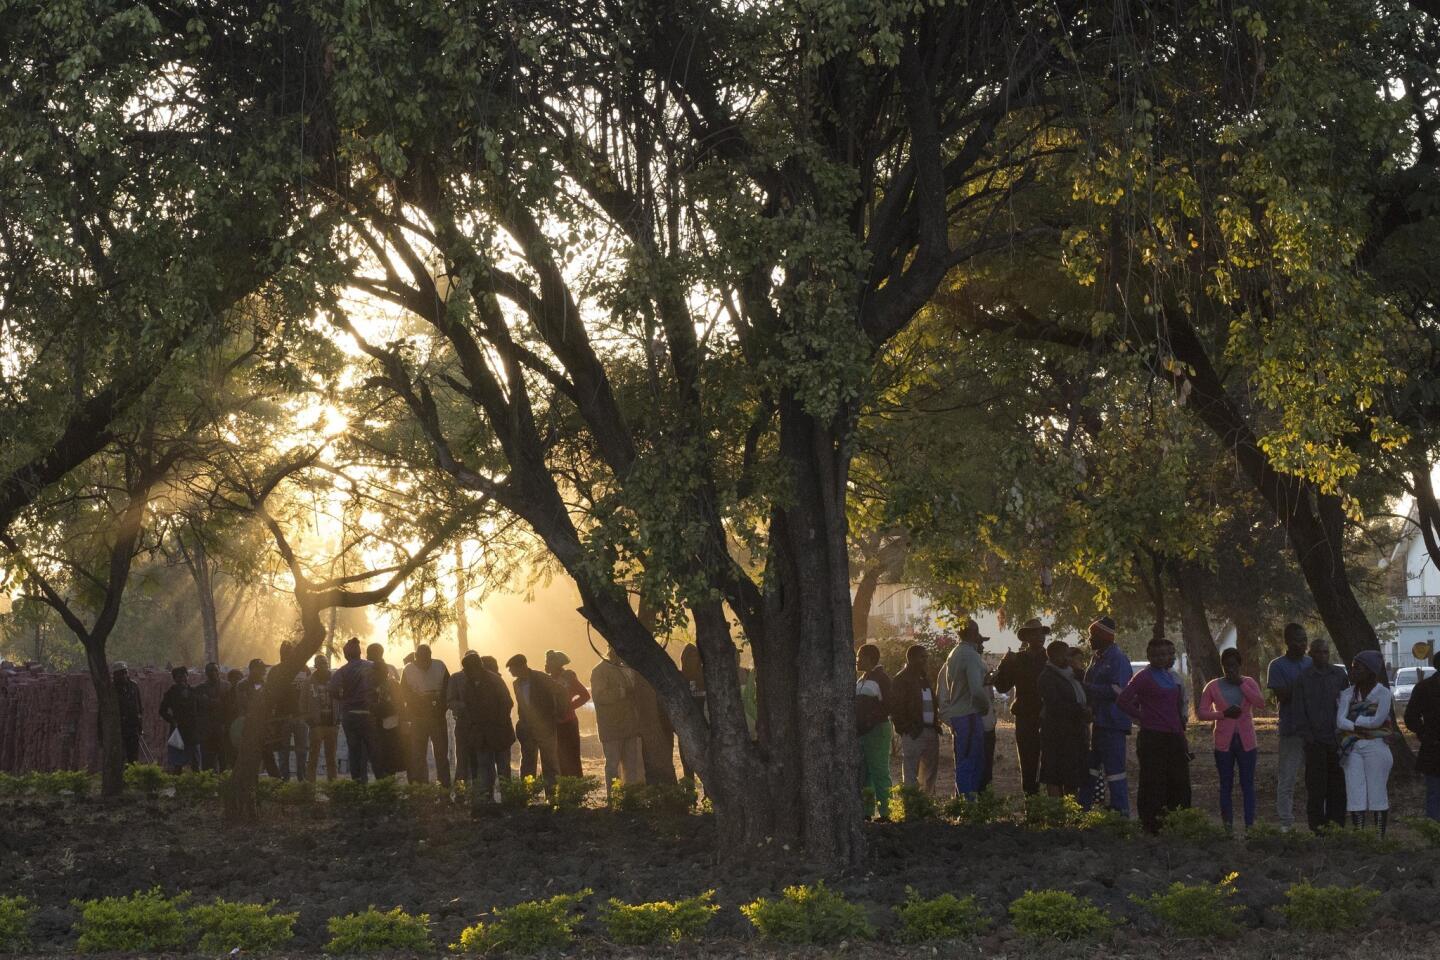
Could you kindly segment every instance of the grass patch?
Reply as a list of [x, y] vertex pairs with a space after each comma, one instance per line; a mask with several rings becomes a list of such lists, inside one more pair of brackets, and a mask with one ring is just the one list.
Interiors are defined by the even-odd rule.
[[747, 917], [763, 939], [779, 943], [830, 945], [849, 940], [868, 940], [874, 936], [874, 929], [869, 923], [862, 908], [849, 902], [840, 894], [831, 890], [821, 881], [811, 885], [796, 885], [785, 888], [779, 899], [760, 898], [741, 907], [741, 912]]

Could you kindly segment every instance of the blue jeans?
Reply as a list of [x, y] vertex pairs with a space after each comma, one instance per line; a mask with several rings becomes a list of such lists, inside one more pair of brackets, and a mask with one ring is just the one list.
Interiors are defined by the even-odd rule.
[[954, 735], [955, 776], [957, 795], [971, 797], [978, 794], [985, 771], [985, 735], [983, 717], [977, 714], [969, 714], [964, 716], [950, 718], [949, 722]]
[[1089, 775], [1080, 799], [1084, 808], [1088, 810], [1100, 803], [1107, 786], [1110, 808], [1127, 816], [1130, 810], [1126, 769], [1127, 735], [1125, 731], [1096, 726], [1092, 730], [1091, 747], [1089, 758]]
[[1425, 777], [1426, 790], [1425, 807], [1426, 817], [1432, 820], [1440, 821], [1440, 775], [1427, 775]]
[[342, 729], [346, 739], [348, 762], [351, 778], [362, 783], [368, 782], [370, 767], [376, 743], [372, 716], [367, 712], [350, 711], [344, 714], [342, 720]]
[[1228, 826], [1233, 824], [1233, 782], [1235, 766], [1239, 767], [1244, 819], [1247, 828], [1254, 824], [1256, 811], [1256, 798], [1254, 780], [1258, 749], [1244, 750], [1238, 732], [1232, 736], [1230, 746], [1226, 751], [1215, 750], [1214, 754], [1219, 778], [1219, 796], [1222, 821]]

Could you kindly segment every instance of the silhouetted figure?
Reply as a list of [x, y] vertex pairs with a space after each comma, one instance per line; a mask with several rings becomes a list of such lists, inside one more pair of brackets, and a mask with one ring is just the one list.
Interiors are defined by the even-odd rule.
[[474, 772], [470, 785], [470, 800], [472, 813], [494, 805], [496, 776], [501, 754], [507, 756], [516, 736], [511, 719], [512, 700], [503, 679], [482, 665], [480, 657], [471, 650], [462, 660], [461, 674], [450, 678], [450, 701], [455, 712], [457, 757], [463, 757], [465, 769]]
[[120, 734], [122, 749], [126, 763], [137, 763], [140, 758], [140, 741], [143, 727], [142, 718], [142, 702], [140, 688], [129, 676], [127, 663], [118, 660], [112, 667], [112, 684], [115, 690], [119, 706]]
[[1050, 797], [1077, 796], [1085, 783], [1088, 764], [1088, 736], [1091, 716], [1083, 685], [1071, 666], [1072, 648], [1063, 641], [1054, 641], [1047, 647], [1047, 662], [1037, 678], [1036, 685], [1040, 703], [1041, 754], [1038, 778]]
[[1038, 677], [1046, 664], [1045, 640], [1051, 629], [1036, 618], [1025, 622], [1017, 632], [1022, 647], [1005, 655], [994, 675], [993, 686], [1000, 693], [1015, 692], [1009, 709], [1015, 721], [1015, 738], [1024, 794], [1038, 794], [1041, 745], [1040, 718], [1041, 705], [1037, 688]]
[[566, 697], [566, 707], [556, 726], [559, 772], [563, 776], [581, 776], [583, 772], [581, 762], [579, 726], [576, 710], [590, 700], [590, 694], [573, 670], [568, 669], [569, 657], [561, 651], [551, 650], [546, 653], [545, 672], [564, 692]]
[[158, 712], [160, 716], [170, 727], [170, 734], [167, 740], [167, 769], [171, 772], [178, 772], [187, 766], [196, 771], [200, 770], [199, 751], [200, 698], [189, 683], [188, 669], [183, 666], [176, 666], [171, 672], [173, 682], [162, 698]]
[[604, 754], [606, 794], [608, 799], [614, 779], [620, 779], [626, 783], [644, 783], [644, 759], [639, 716], [636, 704], [636, 685], [634, 672], [621, 662], [612, 648], [607, 659], [602, 659], [592, 672], [591, 683], [598, 732]]
[[548, 791], [553, 793], [554, 783], [560, 774], [556, 728], [569, 702], [566, 692], [546, 675], [529, 667], [527, 657], [518, 653], [507, 661], [506, 666], [512, 676], [519, 721], [518, 725], [534, 746], [534, 753], [528, 757], [522, 752], [520, 775], [524, 777], [536, 775], [535, 760], [539, 761], [540, 771]]
[[203, 682], [195, 688], [199, 713], [199, 760], [201, 768], [219, 773], [224, 769], [224, 743], [227, 735], [226, 704], [230, 689], [221, 676], [218, 665], [212, 662], [205, 665]]
[[449, 735], [446, 717], [446, 694], [451, 675], [443, 662], [434, 659], [429, 645], [423, 644], [416, 647], [414, 660], [405, 666], [401, 676], [411, 735], [409, 781], [414, 782], [428, 782], [429, 753], [433, 749], [438, 783], [448, 788], [450, 784]]
[[371, 709], [375, 718], [377, 747], [371, 759], [377, 778], [391, 776], [405, 769], [404, 756], [404, 732], [402, 728], [402, 694], [397, 670], [385, 662], [383, 645], [375, 641], [366, 647], [366, 659], [372, 664], [371, 687]]
[[378, 747], [374, 714], [372, 710], [372, 675], [375, 671], [373, 664], [361, 658], [361, 645], [358, 637], [351, 637], [342, 648], [346, 663], [336, 670], [330, 680], [330, 690], [346, 740], [348, 761], [351, 778], [359, 782], [368, 782], [370, 771], [375, 768], [374, 755]]
[[1432, 673], [1414, 686], [1403, 716], [1405, 726], [1418, 737], [1420, 742], [1416, 768], [1423, 777], [1426, 785], [1425, 814], [1428, 819], [1440, 821], [1440, 651], [1431, 657]]
[[307, 776], [312, 782], [316, 780], [321, 753], [325, 754], [326, 779], [332, 781], [337, 778], [338, 770], [336, 755], [338, 744], [338, 718], [330, 685], [333, 674], [328, 659], [323, 655], [317, 655], [314, 660], [314, 669], [302, 690], [302, 700], [309, 727], [309, 743]]

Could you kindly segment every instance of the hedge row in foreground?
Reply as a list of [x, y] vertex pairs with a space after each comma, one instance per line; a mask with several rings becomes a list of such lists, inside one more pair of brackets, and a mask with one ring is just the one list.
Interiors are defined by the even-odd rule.
[[[277, 912], [275, 905], [223, 901], [190, 906], [187, 893], [169, 898], [158, 888], [128, 896], [75, 902], [77, 949], [84, 953], [176, 951], [195, 945], [207, 953], [277, 951], [290, 943], [298, 914]], [[827, 944], [872, 939], [877, 935], [864, 909], [821, 883], [787, 887], [778, 898], [761, 898], [739, 907], [762, 939], [787, 944]], [[581, 903], [593, 894], [587, 889], [493, 910], [485, 920], [464, 929], [450, 949], [460, 954], [529, 953], [572, 944]], [[672, 902], [628, 904], [612, 899], [597, 912], [608, 939], [623, 945], [647, 945], [700, 939], [718, 908], [711, 890], [694, 897]], [[1236, 874], [1213, 884], [1175, 884], [1150, 897], [1136, 899], [1176, 936], [1223, 939], [1240, 933], [1234, 904]], [[1103, 935], [1121, 922], [1088, 900], [1060, 890], [1034, 890], [1008, 904], [1008, 918], [1018, 934], [1035, 939], [1077, 940]], [[327, 954], [367, 954], [394, 950], [425, 951], [433, 948], [429, 915], [371, 909], [328, 920]], [[899, 923], [894, 938], [909, 944], [974, 937], [986, 931], [993, 921], [973, 896], [945, 894], [927, 900], [910, 888], [905, 901], [894, 909]], [[1309, 931], [1337, 932], [1361, 927], [1378, 892], [1358, 887], [1317, 887], [1304, 882], [1288, 889], [1282, 911], [1292, 928]], [[14, 952], [29, 947], [28, 929], [36, 907], [24, 897], [0, 897], [0, 952]]]

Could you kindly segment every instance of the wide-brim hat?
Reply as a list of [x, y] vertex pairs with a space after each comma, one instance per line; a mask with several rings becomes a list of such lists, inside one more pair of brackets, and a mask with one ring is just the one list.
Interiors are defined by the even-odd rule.
[[1046, 625], [1038, 618], [1031, 618], [1019, 627], [1016, 632], [1018, 636], [1024, 636], [1027, 634], [1039, 633], [1042, 637], [1052, 632], [1052, 628]]

